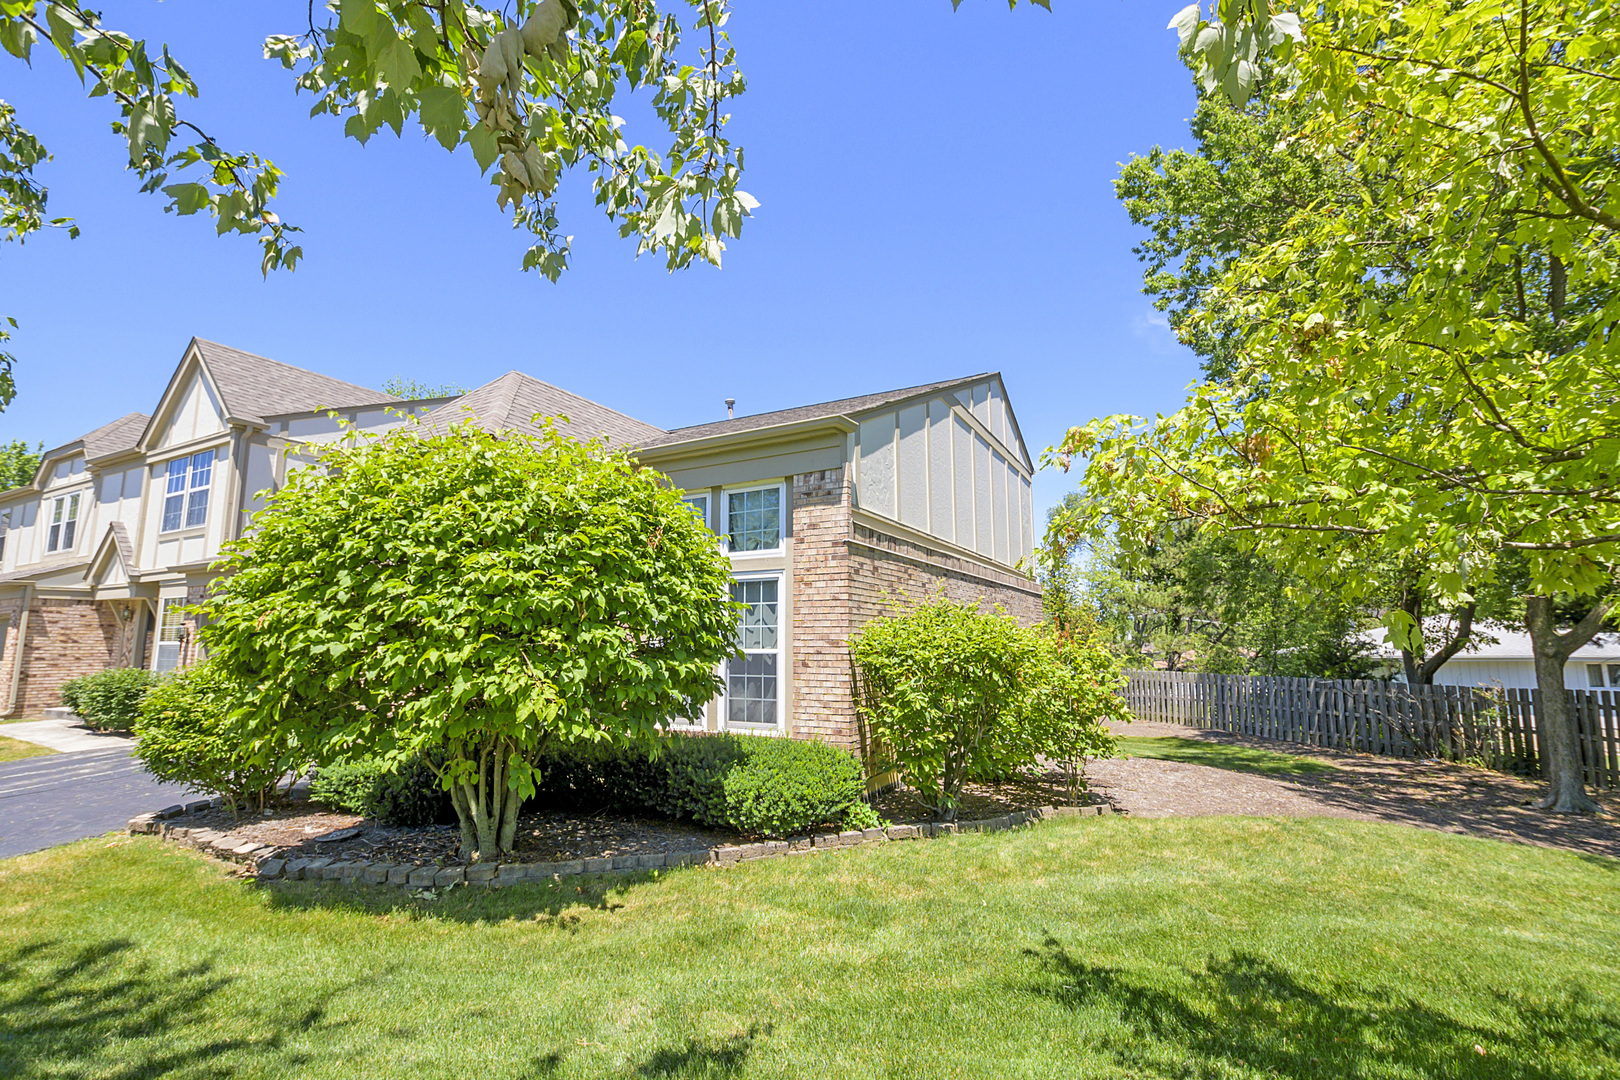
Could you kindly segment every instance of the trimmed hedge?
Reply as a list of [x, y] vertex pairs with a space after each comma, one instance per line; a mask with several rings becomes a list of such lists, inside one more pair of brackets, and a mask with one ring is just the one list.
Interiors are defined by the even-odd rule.
[[[661, 736], [653, 749], [589, 744], [547, 752], [537, 764], [542, 776], [532, 806], [565, 811], [649, 814], [762, 836], [788, 836], [826, 827], [857, 829], [878, 826], [879, 818], [864, 798], [865, 779], [855, 757], [825, 743], [725, 734]], [[313, 801], [395, 825], [454, 823], [456, 818], [448, 796], [425, 764], [414, 760], [389, 773], [380, 762], [366, 762], [321, 767], [309, 788]]]
[[649, 814], [693, 821], [704, 826], [732, 828], [749, 835], [782, 836], [804, 833], [825, 826], [849, 829], [875, 827], [880, 820], [864, 798], [865, 779], [855, 757], [825, 743], [759, 736], [723, 735], [662, 735], [652, 755], [642, 748], [587, 746], [549, 753], [538, 764], [542, 775], [535, 801], [548, 808]]
[[448, 793], [441, 788], [437, 778], [424, 760], [415, 757], [389, 770], [381, 762], [371, 761], [320, 767], [310, 785], [310, 799], [332, 808], [363, 815], [388, 825], [411, 826], [455, 823], [457, 819]]
[[132, 731], [140, 714], [140, 706], [148, 691], [161, 680], [161, 676], [140, 668], [113, 668], [65, 681], [60, 688], [63, 703], [84, 721], [89, 728], [100, 731]]

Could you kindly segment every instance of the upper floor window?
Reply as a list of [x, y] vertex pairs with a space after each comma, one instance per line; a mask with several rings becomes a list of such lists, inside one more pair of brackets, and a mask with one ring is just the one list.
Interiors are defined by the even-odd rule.
[[7, 508], [4, 512], [0, 512], [0, 560], [3, 560], [5, 551], [7, 536], [10, 530], [11, 516], [11, 510]]
[[168, 462], [167, 482], [161, 530], [165, 532], [202, 525], [206, 520], [214, 451], [210, 450]]
[[685, 496], [681, 500], [705, 526], [709, 527], [709, 497], [705, 495], [696, 495], [694, 496]]
[[782, 485], [764, 487], [726, 492], [726, 520], [725, 531], [731, 552], [771, 551], [781, 548], [782, 524]]
[[46, 540], [46, 552], [71, 551], [74, 547], [76, 536], [76, 528], [81, 496], [76, 493], [55, 498], [52, 502]]

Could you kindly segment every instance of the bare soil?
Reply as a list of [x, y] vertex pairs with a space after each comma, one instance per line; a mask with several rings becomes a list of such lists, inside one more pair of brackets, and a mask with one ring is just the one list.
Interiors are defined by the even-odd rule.
[[1605, 812], [1594, 815], [1553, 815], [1532, 807], [1544, 791], [1540, 782], [1445, 761], [1407, 761], [1217, 733], [1177, 725], [1137, 722], [1114, 727], [1117, 734], [1145, 737], [1176, 737], [1262, 749], [1324, 761], [1335, 768], [1282, 779], [1185, 763], [1144, 758], [1112, 759], [1088, 763], [1086, 774], [1091, 791], [1122, 812], [1143, 817], [1223, 815], [1320, 816], [1383, 821], [1620, 858], [1620, 801], [1611, 793], [1598, 793]]
[[[1070, 801], [1068, 787], [1061, 770], [1055, 769], [1017, 774], [1003, 781], [991, 782], [970, 782], [965, 784], [957, 815], [958, 820], [967, 821], [996, 817], [1015, 811], [1030, 810], [1038, 807], [1067, 805]], [[886, 820], [896, 824], [920, 823], [934, 820], [917, 792], [901, 783], [877, 793], [872, 800], [875, 810]], [[1094, 804], [1104, 801], [1081, 788], [1080, 804]]]

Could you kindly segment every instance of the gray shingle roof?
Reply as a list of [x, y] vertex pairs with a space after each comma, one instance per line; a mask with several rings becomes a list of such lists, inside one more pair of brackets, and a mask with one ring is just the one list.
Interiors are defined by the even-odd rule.
[[135, 448], [144, 429], [150, 418], [146, 413], [133, 412], [83, 435], [80, 439], [87, 460], [95, 460]]
[[263, 424], [266, 416], [334, 408], [390, 403], [401, 399], [388, 394], [202, 339], [193, 340], [219, 392], [228, 416]]
[[962, 378], [742, 417], [717, 422], [674, 429], [661, 437], [639, 443], [639, 448], [646, 449], [704, 438], [778, 426], [798, 422], [859, 413], [911, 398], [954, 388], [988, 378], [989, 372]]
[[641, 444], [665, 434], [662, 430], [626, 415], [518, 372], [512, 371], [432, 411], [423, 421], [424, 429], [436, 432], [470, 416], [475, 417], [478, 426], [490, 431], [517, 430], [532, 434], [539, 430], [531, 419], [537, 414], [568, 418], [568, 425], [558, 424], [559, 429], [579, 438], [588, 439], [604, 434], [616, 444]]

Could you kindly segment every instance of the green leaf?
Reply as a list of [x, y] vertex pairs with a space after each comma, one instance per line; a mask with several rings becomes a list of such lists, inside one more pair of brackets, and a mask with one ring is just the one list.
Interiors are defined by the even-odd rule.
[[379, 18], [375, 0], [340, 0], [340, 21], [343, 29], [362, 38], [368, 38], [376, 28]]

